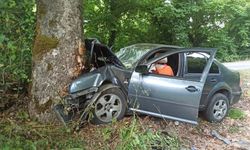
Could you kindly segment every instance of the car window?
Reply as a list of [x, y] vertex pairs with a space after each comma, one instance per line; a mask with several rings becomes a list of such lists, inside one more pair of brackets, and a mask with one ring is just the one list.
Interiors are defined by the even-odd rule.
[[116, 54], [116, 55], [118, 58], [123, 64], [127, 69], [130, 69], [134, 67], [134, 66], [141, 57], [149, 51], [158, 47], [160, 45], [154, 44], [136, 44], [120, 49]]
[[[172, 77], [170, 76], [178, 76], [179, 66], [179, 53], [178, 53], [167, 56], [163, 57], [164, 58], [159, 59], [150, 65], [149, 69], [149, 73], [157, 74], [159, 75]], [[155, 56], [156, 58], [162, 56], [162, 54], [161, 53], [157, 53]]]
[[[209, 55], [205, 53], [187, 53], [187, 73], [200, 73], [200, 75], [203, 71], [206, 65], [209, 58]], [[219, 69], [217, 65], [213, 62], [211, 67], [209, 73], [213, 74], [217, 74], [219, 73]]]
[[211, 67], [209, 73], [215, 74], [219, 74], [219, 69], [217, 65], [213, 62]]
[[142, 61], [142, 64], [146, 64], [151, 61], [152, 61], [158, 57], [160, 57], [164, 55], [165, 55], [166, 51], [167, 50], [162, 50], [158, 51], [154, 53], [153, 53], [147, 57]]
[[204, 54], [200, 53], [187, 53], [186, 57], [187, 59], [187, 73], [202, 73], [207, 63], [208, 59]]

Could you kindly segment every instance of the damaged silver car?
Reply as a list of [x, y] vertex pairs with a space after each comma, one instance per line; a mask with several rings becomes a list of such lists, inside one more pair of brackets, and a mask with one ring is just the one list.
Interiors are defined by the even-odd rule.
[[[127, 113], [136, 112], [143, 114], [195, 124], [197, 124], [197, 120], [199, 112], [204, 115], [207, 120], [211, 122], [219, 122], [223, 120], [227, 114], [230, 106], [238, 101], [242, 92], [240, 86], [240, 76], [238, 72], [233, 72], [217, 61], [215, 58], [216, 49], [199, 48], [185, 48], [174, 46], [155, 44], [136, 44], [123, 48], [115, 54], [106, 46], [100, 43], [96, 40], [88, 40], [85, 41], [88, 52], [90, 65], [88, 72], [83, 74], [73, 81], [69, 87], [69, 94], [65, 99], [64, 104], [56, 105], [54, 110], [60, 119], [64, 122], [68, 122], [74, 117], [77, 110], [81, 110], [80, 120], [86, 120], [91, 112], [93, 115], [91, 122], [98, 124], [111, 122], [114, 119], [121, 120]], [[157, 70], [157, 66], [162, 66], [169, 69], [167, 71]], [[65, 114], [65, 109], [69, 112]], [[169, 70], [172, 74], [168, 74]]]

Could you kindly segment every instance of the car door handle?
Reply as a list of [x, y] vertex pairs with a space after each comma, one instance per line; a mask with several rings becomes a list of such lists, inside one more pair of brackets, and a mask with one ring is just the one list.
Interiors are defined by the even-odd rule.
[[215, 78], [213, 78], [209, 81], [212, 82], [217, 82], [217, 79]]
[[187, 89], [186, 90], [190, 92], [195, 92], [200, 90], [198, 89], [194, 86], [189, 86], [185, 88]]

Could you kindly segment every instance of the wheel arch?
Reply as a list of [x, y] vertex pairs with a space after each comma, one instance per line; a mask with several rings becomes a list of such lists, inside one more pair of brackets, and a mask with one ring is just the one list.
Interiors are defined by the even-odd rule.
[[106, 79], [101, 82], [100, 83], [98, 87], [99, 89], [104, 86], [107, 86], [107, 84], [109, 88], [119, 88], [122, 92], [126, 98], [127, 102], [128, 100], [128, 96], [126, 92], [122, 87], [122, 86], [118, 81], [117, 83], [118, 79], [114, 77], [113, 79]]
[[99, 87], [103, 86], [107, 84], [113, 84], [113, 82], [112, 81], [105, 79], [107, 80], [102, 80], [104, 81], [100, 82]]
[[206, 107], [208, 106], [212, 98], [215, 94], [220, 93], [224, 95], [228, 98], [229, 102], [230, 105], [231, 103], [232, 95], [232, 91], [230, 87], [225, 83], [219, 83], [212, 89], [214, 90], [211, 90], [207, 97], [206, 103]]
[[213, 94], [213, 96], [218, 93], [220, 93], [224, 95], [230, 100], [231, 98], [231, 92], [230, 94], [229, 90], [225, 89], [221, 89], [217, 91]]

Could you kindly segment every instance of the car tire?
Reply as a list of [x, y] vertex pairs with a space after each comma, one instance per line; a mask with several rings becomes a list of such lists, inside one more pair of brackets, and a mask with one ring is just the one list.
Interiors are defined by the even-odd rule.
[[205, 112], [205, 116], [207, 120], [207, 121], [212, 122], [220, 122], [227, 116], [229, 109], [229, 101], [227, 97], [223, 94], [219, 93], [216, 93], [212, 98]]
[[93, 113], [93, 118], [91, 119], [91, 123], [96, 124], [104, 124], [112, 122], [114, 120], [121, 120], [124, 116], [126, 111], [127, 105], [126, 98], [122, 91], [118, 88], [117, 87], [113, 87], [102, 92], [101, 94], [96, 101], [94, 106]]

